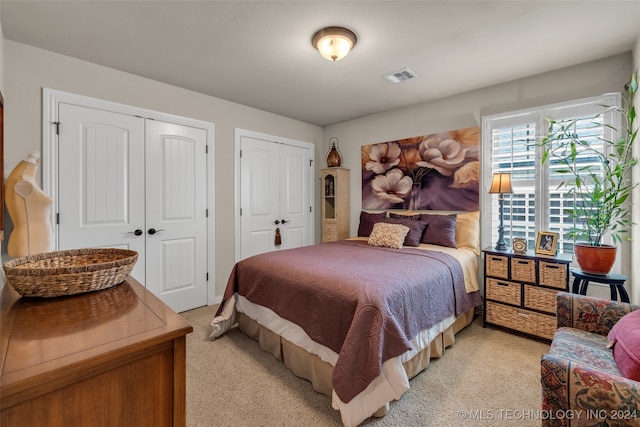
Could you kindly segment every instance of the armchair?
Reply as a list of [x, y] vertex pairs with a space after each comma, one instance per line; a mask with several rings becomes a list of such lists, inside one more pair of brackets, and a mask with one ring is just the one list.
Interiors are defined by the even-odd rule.
[[640, 382], [624, 377], [617, 365], [612, 352], [608, 347], [607, 335], [615, 324], [626, 314], [640, 307], [620, 302], [561, 292], [557, 294], [557, 329], [553, 339], [549, 353], [542, 356], [541, 361], [542, 407], [542, 426], [640, 426]]

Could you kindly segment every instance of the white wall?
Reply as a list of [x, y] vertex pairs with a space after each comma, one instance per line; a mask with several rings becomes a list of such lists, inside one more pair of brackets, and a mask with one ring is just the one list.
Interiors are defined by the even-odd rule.
[[[476, 126], [481, 126], [481, 120], [483, 116], [581, 98], [611, 92], [621, 92], [631, 73], [632, 67], [632, 54], [627, 53], [596, 61], [477, 90], [428, 103], [398, 109], [326, 127], [324, 131], [325, 141], [334, 136], [338, 138], [343, 156], [343, 166], [351, 170], [350, 180], [351, 234], [356, 236], [361, 208], [361, 146], [375, 143]], [[629, 273], [630, 260], [628, 248], [623, 248], [622, 261], [624, 275]], [[408, 90], [410, 82], [403, 90]]]
[[[8, 40], [4, 43], [6, 98], [11, 100], [9, 108], [5, 108], [5, 164], [7, 173], [33, 149], [42, 150], [42, 87], [50, 88], [162, 112], [211, 122], [215, 124], [214, 156], [215, 160], [215, 257], [215, 273], [216, 295], [222, 295], [230, 272], [234, 263], [234, 200], [233, 187], [234, 165], [234, 128], [240, 128], [318, 144], [322, 142], [322, 128], [234, 103], [58, 54]], [[315, 155], [318, 160], [324, 156], [323, 148], [318, 148]], [[316, 225], [319, 234], [320, 225]]]

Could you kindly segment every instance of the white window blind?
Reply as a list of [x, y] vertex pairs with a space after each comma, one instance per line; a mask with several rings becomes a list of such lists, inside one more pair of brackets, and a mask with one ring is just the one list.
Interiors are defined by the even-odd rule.
[[[513, 194], [504, 195], [504, 218], [505, 228], [508, 232], [506, 237], [509, 241], [514, 237], [525, 237], [529, 242], [535, 239], [536, 226], [535, 219], [536, 136], [536, 123], [525, 120], [524, 123], [500, 127], [492, 129], [491, 146], [492, 152], [491, 173], [506, 172], [511, 173], [512, 179]], [[492, 197], [492, 241], [497, 241], [498, 211], [498, 197]]]
[[[576, 201], [561, 184], [571, 176], [557, 172], [562, 167], [558, 161], [550, 160], [543, 165], [540, 143], [549, 130], [549, 119], [555, 120], [558, 127], [578, 118], [572, 131], [583, 139], [588, 140], [591, 149], [603, 150], [602, 137], [608, 138], [614, 118], [612, 114], [594, 120], [594, 115], [603, 111], [607, 105], [619, 105], [619, 95], [612, 94], [599, 97], [491, 116], [483, 117], [483, 163], [489, 167], [483, 167], [483, 180], [487, 189], [493, 173], [504, 172], [511, 173], [513, 194], [504, 194], [504, 214], [505, 236], [509, 248], [513, 237], [522, 237], [527, 239], [529, 249], [533, 249], [538, 231], [551, 231], [559, 234], [558, 252], [572, 254], [575, 241], [569, 234], [572, 227], [581, 227], [569, 215]], [[497, 196], [485, 191], [481, 194], [484, 218], [483, 233], [483, 246], [495, 245], [498, 238], [499, 209]], [[587, 167], [594, 174], [602, 173], [589, 151], [579, 152], [576, 161], [581, 166]]]

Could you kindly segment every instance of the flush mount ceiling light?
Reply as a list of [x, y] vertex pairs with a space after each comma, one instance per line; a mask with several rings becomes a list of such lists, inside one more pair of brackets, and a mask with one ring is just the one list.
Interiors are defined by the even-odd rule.
[[334, 62], [345, 57], [357, 42], [357, 38], [354, 32], [342, 27], [331, 26], [316, 32], [312, 39], [312, 44], [320, 53], [323, 57]]

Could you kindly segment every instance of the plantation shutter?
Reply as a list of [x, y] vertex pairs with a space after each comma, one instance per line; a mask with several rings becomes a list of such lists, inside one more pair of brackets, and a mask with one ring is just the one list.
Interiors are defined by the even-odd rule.
[[[523, 237], [527, 239], [530, 248], [533, 248], [536, 230], [535, 206], [536, 150], [537, 118], [535, 114], [526, 114], [505, 120], [492, 129], [491, 163], [492, 173], [506, 172], [511, 173], [513, 194], [504, 195], [504, 221], [507, 240], [511, 242], [512, 237]], [[498, 197], [492, 197], [491, 220], [492, 243], [498, 240], [499, 211]]]
[[[549, 161], [543, 165], [540, 143], [549, 130], [549, 120], [554, 120], [559, 127], [577, 118], [573, 132], [589, 142], [590, 147], [603, 151], [602, 138], [612, 138], [610, 126], [615, 118], [612, 113], [594, 120], [594, 115], [603, 111], [607, 106], [619, 104], [618, 94], [609, 95], [492, 116], [483, 118], [483, 151], [488, 154], [483, 159], [490, 169], [484, 171], [485, 182], [490, 182], [492, 173], [507, 172], [512, 174], [513, 195], [504, 195], [504, 214], [505, 236], [509, 248], [513, 237], [523, 237], [527, 239], [529, 249], [533, 249], [538, 231], [551, 231], [559, 234], [559, 252], [572, 254], [575, 241], [569, 235], [572, 228], [582, 226], [570, 217], [570, 211], [576, 202], [567, 189], [560, 185], [570, 177], [557, 172], [563, 167], [556, 161]], [[483, 217], [490, 220], [490, 228], [485, 226], [482, 231], [491, 239], [483, 238], [483, 245], [494, 245], [498, 238], [499, 210], [498, 197], [485, 192], [480, 195], [483, 199]], [[602, 170], [594, 157], [585, 152], [579, 152], [575, 162], [580, 166], [588, 168], [592, 173], [601, 174]], [[604, 241], [609, 241], [607, 236]]]

